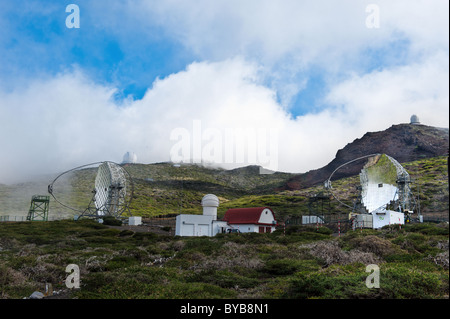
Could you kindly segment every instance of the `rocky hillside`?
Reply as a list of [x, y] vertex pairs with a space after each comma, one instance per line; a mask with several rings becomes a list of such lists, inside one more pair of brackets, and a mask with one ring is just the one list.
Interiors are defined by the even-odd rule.
[[[221, 217], [227, 209], [239, 207], [269, 206], [273, 208], [280, 219], [290, 216], [309, 214], [308, 199], [323, 190], [322, 184], [337, 166], [364, 155], [375, 153], [385, 153], [399, 160], [417, 182], [415, 186], [421, 188], [413, 191], [420, 194], [421, 210], [426, 212], [448, 217], [448, 168], [447, 164], [448, 146], [448, 129], [439, 129], [422, 125], [402, 125], [393, 126], [385, 131], [366, 134], [337, 152], [336, 158], [325, 167], [299, 175], [278, 172], [273, 174], [259, 174], [259, 166], [249, 166], [231, 170], [227, 170], [197, 165], [182, 165], [178, 168], [170, 163], [140, 164], [125, 165], [134, 182], [134, 195], [130, 209], [133, 215], [148, 217], [171, 214], [192, 214], [201, 213], [201, 198], [209, 192], [218, 196], [220, 200], [218, 213]], [[14, 185], [0, 185], [0, 216], [26, 216], [30, 205], [31, 196], [37, 194], [47, 194], [47, 187], [54, 177], [32, 182]], [[91, 168], [77, 171], [61, 185], [54, 185], [54, 192], [62, 195], [58, 198], [64, 203], [81, 210], [86, 208], [91, 198], [96, 170]], [[340, 170], [333, 177], [333, 186], [335, 194], [352, 202], [356, 194], [355, 190], [359, 180], [357, 175], [365, 161], [346, 166], [346, 170]], [[51, 198], [49, 214], [50, 218], [59, 218], [73, 215], [74, 211], [66, 209]], [[342, 212], [340, 208], [334, 200], [330, 209], [334, 212]], [[342, 213], [348, 213], [345, 207]], [[353, 176], [348, 178], [340, 177]]]
[[[448, 155], [449, 145], [449, 128], [439, 128], [423, 125], [400, 124], [392, 126], [386, 130], [377, 132], [368, 132], [361, 138], [355, 140], [347, 145], [342, 149], [338, 150], [335, 157], [330, 163], [323, 167], [303, 174], [296, 175], [289, 179], [282, 189], [289, 190], [293, 190], [306, 188], [317, 185], [324, 182], [336, 168], [345, 163], [360, 157], [376, 153], [384, 153], [394, 158], [401, 163], [409, 162], [422, 159]], [[334, 180], [355, 175], [359, 173], [365, 161], [361, 160], [345, 166], [338, 170], [333, 177]]]

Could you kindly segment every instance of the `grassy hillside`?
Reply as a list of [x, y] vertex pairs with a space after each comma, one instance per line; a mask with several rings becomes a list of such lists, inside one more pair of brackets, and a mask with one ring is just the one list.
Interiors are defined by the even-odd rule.
[[[132, 215], [148, 217], [164, 214], [186, 213], [190, 214], [201, 213], [202, 209], [200, 203], [203, 196], [208, 193], [213, 193], [220, 198], [218, 213], [220, 218], [228, 208], [259, 206], [269, 206], [274, 209], [279, 219], [309, 214], [308, 203], [309, 198], [324, 190], [322, 186], [292, 191], [277, 191], [276, 189], [290, 178], [293, 174], [279, 173], [260, 176], [258, 167], [251, 166], [233, 170], [225, 170], [209, 168], [196, 165], [184, 165], [178, 168], [165, 162], [156, 164], [132, 164], [125, 167], [134, 179], [134, 195], [131, 207]], [[448, 184], [447, 157], [436, 157], [403, 164], [414, 181], [412, 188], [418, 199], [422, 212], [431, 216], [448, 217]], [[65, 178], [54, 185], [54, 192], [62, 202], [82, 210], [87, 206], [92, 196], [92, 190], [96, 169], [85, 169]], [[53, 179], [11, 186], [0, 185], [0, 215], [11, 215], [20, 214], [25, 217], [33, 194], [47, 194], [47, 186]], [[356, 188], [359, 184], [359, 176], [332, 181], [334, 194], [350, 205], [357, 195]], [[75, 214], [51, 199], [50, 216], [69, 216]], [[333, 213], [348, 214], [348, 209], [332, 199], [329, 210]]]
[[[340, 237], [334, 237], [327, 227], [288, 226], [285, 233], [281, 229], [272, 234], [221, 234], [215, 237], [183, 238], [136, 231], [132, 227], [114, 228], [87, 220], [78, 221], [63, 220], [48, 222], [34, 222], [0, 223], [0, 298], [21, 298], [29, 296], [34, 290], [43, 291], [47, 282], [60, 294], [52, 297], [77, 298], [178, 298], [264, 298], [279, 299], [302, 298], [448, 298], [448, 224], [411, 224], [374, 230], [348, 231]], [[324, 189], [320, 186], [296, 191], [274, 191], [290, 174], [259, 175], [257, 166], [230, 171], [206, 168], [193, 165], [178, 167], [161, 163], [148, 165], [137, 164], [126, 167], [135, 181], [133, 214], [147, 216], [171, 213], [201, 213], [200, 199], [207, 193], [213, 193], [220, 197], [219, 217], [230, 207], [271, 206], [279, 219], [308, 214], [308, 200]], [[413, 190], [419, 197], [422, 210], [426, 215], [448, 216], [448, 172], [446, 156], [403, 163], [415, 182]], [[90, 199], [95, 169], [79, 171], [62, 182], [55, 191], [73, 205], [85, 206]], [[10, 186], [0, 186], [0, 201], [2, 212], [19, 208], [27, 212], [31, 195], [46, 192], [48, 181]], [[354, 177], [332, 181], [334, 193], [351, 204], [360, 178]], [[63, 282], [67, 275], [64, 268], [69, 264], [76, 264], [81, 268], [81, 289], [67, 290]], [[368, 275], [365, 268], [369, 264], [377, 264], [380, 269], [380, 289], [366, 288], [365, 281]], [[333, 213], [340, 212], [345, 215], [349, 210], [332, 200], [329, 208]], [[62, 209], [53, 200], [50, 210], [51, 215], [61, 213]]]
[[[270, 234], [222, 234], [212, 238], [208, 237], [186, 238], [157, 235], [153, 233], [115, 229], [89, 220], [72, 221], [0, 223], [0, 298], [26, 298], [34, 291], [44, 291], [45, 283], [50, 283], [57, 294], [52, 296], [56, 298], [109, 298], [130, 299], [251, 298], [292, 299], [305, 298], [348, 299], [361, 298], [448, 298], [449, 283], [448, 262], [448, 224], [410, 224], [401, 228], [388, 226], [378, 231], [373, 230], [351, 231], [340, 237], [332, 237], [327, 228], [289, 227], [284, 235], [281, 231]], [[64, 271], [69, 264], [79, 265], [81, 284], [80, 289], [68, 290], [64, 284], [68, 274]], [[370, 264], [377, 264], [380, 270], [380, 288], [369, 288], [365, 285], [368, 274], [365, 267]]]
[[269, 193], [282, 184], [292, 174], [280, 173], [265, 175], [259, 175], [259, 167], [251, 166], [233, 170], [226, 170], [207, 168], [196, 165], [185, 165], [178, 167], [166, 163], [161, 164], [143, 165], [139, 164], [129, 165], [126, 168], [133, 177], [135, 185], [132, 209], [133, 214], [144, 216], [179, 213], [201, 213], [201, 198], [208, 193], [213, 193], [218, 196], [223, 203], [249, 195]]

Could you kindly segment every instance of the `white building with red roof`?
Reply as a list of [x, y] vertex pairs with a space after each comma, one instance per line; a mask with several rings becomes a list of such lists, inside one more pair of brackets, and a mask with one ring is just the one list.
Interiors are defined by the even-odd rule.
[[231, 209], [227, 210], [222, 220], [226, 222], [229, 228], [237, 230], [242, 233], [254, 232], [259, 233], [270, 233], [274, 231], [277, 224], [274, 212], [268, 207], [254, 207], [250, 208], [239, 208]]
[[202, 201], [203, 211], [203, 215], [195, 215], [181, 214], [176, 217], [176, 228], [175, 235], [180, 236], [214, 236], [219, 233], [239, 232], [244, 233], [254, 232], [259, 233], [270, 233], [274, 231], [277, 223], [274, 212], [268, 207], [237, 208], [227, 210], [222, 220], [217, 220], [217, 208], [219, 205], [219, 200], [214, 194], [208, 194], [203, 197]]

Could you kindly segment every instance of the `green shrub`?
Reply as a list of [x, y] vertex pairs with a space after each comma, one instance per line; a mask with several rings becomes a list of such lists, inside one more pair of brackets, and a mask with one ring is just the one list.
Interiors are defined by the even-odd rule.
[[83, 238], [85, 239], [87, 244], [91, 245], [95, 244], [96, 245], [112, 245], [117, 244], [120, 242], [118, 238], [98, 235], [99, 236], [91, 236]]
[[122, 221], [121, 220], [116, 218], [112, 216], [105, 216], [103, 219], [103, 224], [105, 225], [116, 226], [120, 226], [122, 225]]
[[427, 235], [437, 235], [448, 236], [449, 234], [449, 228], [448, 224], [446, 225], [440, 225], [428, 223], [418, 223], [416, 224], [410, 224], [404, 225], [404, 229], [409, 232], [415, 232]]
[[351, 238], [348, 242], [351, 248], [360, 250], [366, 252], [373, 253], [378, 256], [386, 256], [394, 253], [398, 250], [389, 240], [381, 238], [377, 236], [371, 235], [366, 236], [362, 236]]
[[[22, 298], [41, 288], [43, 281], [58, 282], [66, 277], [65, 266], [71, 263], [80, 265], [82, 271], [81, 282], [83, 288], [72, 292], [72, 297], [85, 298], [262, 298], [442, 298], [448, 296], [448, 270], [435, 261], [438, 252], [447, 252], [448, 226], [433, 224], [410, 224], [398, 229], [350, 231], [339, 238], [332, 238], [328, 229], [320, 227], [318, 232], [315, 227], [295, 226], [285, 233], [279, 231], [271, 234], [221, 234], [215, 237], [184, 237], [162, 236], [149, 232], [121, 231], [91, 220], [80, 220], [42, 223], [0, 223], [0, 295], [5, 298]], [[365, 280], [369, 274], [365, 272], [365, 265], [376, 262], [380, 267], [380, 289], [370, 289], [365, 286]], [[335, 258], [323, 268], [318, 251]], [[370, 256], [377, 257], [375, 262], [367, 261]], [[153, 263], [159, 256], [163, 261]]]
[[241, 275], [227, 270], [204, 270], [206, 271], [196, 272], [192, 273], [186, 280], [189, 282], [199, 282], [212, 284], [224, 288], [239, 288], [246, 289], [254, 287], [261, 283], [259, 279]]
[[83, 219], [81, 220], [76, 221], [73, 223], [79, 224], [76, 226], [78, 226], [82, 229], [88, 228], [97, 229], [105, 229], [108, 227], [94, 220], [88, 219]]
[[119, 233], [119, 237], [126, 237], [133, 236], [134, 234], [134, 232], [130, 230], [123, 230]]
[[261, 271], [270, 275], [275, 276], [288, 276], [300, 271], [314, 271], [320, 268], [316, 261], [310, 260], [283, 259], [275, 259], [267, 261]]
[[157, 240], [159, 236], [157, 234], [149, 232], [137, 232], [131, 237], [138, 241], [140, 241], [144, 242]]
[[183, 250], [179, 252], [178, 252], [175, 257], [167, 262], [165, 266], [170, 267], [181, 269], [188, 269], [194, 265], [202, 261], [205, 257], [206, 256], [202, 253], [190, 250]]
[[105, 228], [107, 229], [91, 230], [85, 231], [79, 234], [79, 237], [86, 239], [90, 237], [115, 237], [119, 235], [120, 233], [120, 231], [116, 229]]
[[[368, 274], [365, 272], [363, 266], [350, 272], [342, 271], [343, 267], [335, 267], [329, 272], [314, 272], [309, 274], [299, 273], [292, 279], [283, 297], [297, 299], [314, 298], [337, 299], [371, 298], [378, 294], [376, 290], [367, 288], [365, 284], [365, 280]], [[338, 273], [333, 275], [332, 271]]]
[[176, 282], [172, 282], [166, 285], [162, 285], [155, 287], [154, 293], [157, 298], [168, 299], [223, 299], [236, 298], [237, 293], [233, 290], [228, 289], [219, 287], [220, 286], [204, 283], [200, 283], [196, 282], [192, 283]]
[[186, 244], [184, 248], [184, 250], [189, 251], [195, 251], [206, 255], [210, 255], [219, 250], [221, 246], [225, 243], [222, 241], [220, 241], [214, 238], [206, 237], [193, 237], [195, 238], [190, 238], [186, 240]]
[[287, 244], [299, 242], [307, 242], [321, 240], [329, 239], [330, 235], [317, 232], [307, 231], [302, 231], [304, 232], [294, 233], [290, 235], [282, 236], [277, 237], [276, 242], [282, 244]]
[[[443, 287], [444, 283], [440, 275], [435, 273], [431, 273], [427, 271], [421, 271], [416, 268], [409, 265], [401, 265], [393, 264], [391, 265], [387, 265], [380, 270], [380, 287], [383, 298], [405, 298], [412, 299], [423, 298], [427, 299], [431, 298], [440, 297], [443, 293]], [[446, 292], [448, 295], [448, 290]]]
[[296, 272], [298, 268], [298, 265], [297, 265], [295, 260], [285, 259], [283, 259], [279, 260], [268, 260], [262, 270], [264, 272], [270, 275], [277, 276], [283, 276], [290, 275]]
[[318, 233], [327, 235], [331, 235], [333, 232], [330, 228], [326, 227], [319, 227], [317, 230]]
[[416, 254], [408, 253], [404, 252], [406, 253], [398, 253], [389, 255], [384, 257], [384, 260], [387, 262], [395, 262], [406, 263], [410, 263], [417, 260], [421, 260], [422, 259], [422, 255], [417, 253]]
[[440, 251], [440, 249], [435, 247], [430, 243], [434, 242], [429, 240], [429, 236], [425, 235], [421, 232], [417, 233], [413, 232], [414, 233], [406, 233], [405, 235], [401, 235], [391, 241], [396, 244], [403, 249], [408, 251], [411, 255], [416, 255], [417, 253], [426, 255], [430, 254], [434, 255]]
[[111, 270], [126, 268], [130, 267], [136, 264], [138, 261], [135, 257], [131, 256], [116, 256], [110, 260], [106, 263], [105, 269], [110, 271]]

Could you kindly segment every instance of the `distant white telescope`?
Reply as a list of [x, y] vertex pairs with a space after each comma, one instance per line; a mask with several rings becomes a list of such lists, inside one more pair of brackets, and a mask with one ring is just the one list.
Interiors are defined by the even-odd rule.
[[420, 124], [420, 123], [419, 119], [417, 115], [413, 114], [410, 119], [410, 124]]
[[126, 164], [133, 163], [131, 164], [137, 163], [137, 157], [135, 153], [128, 152], [124, 155], [122, 164]]

